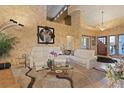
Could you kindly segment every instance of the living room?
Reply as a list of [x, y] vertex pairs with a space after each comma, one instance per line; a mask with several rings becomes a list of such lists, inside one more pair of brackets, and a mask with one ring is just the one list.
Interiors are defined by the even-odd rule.
[[[0, 42], [1, 48], [0, 55], [0, 74], [7, 73], [0, 77], [0, 87], [7, 87], [12, 88], [10, 87], [25, 88], [51, 88], [51, 87], [55, 88], [59, 87], [60, 88], [99, 88], [120, 87], [124, 87], [122, 83], [123, 79], [121, 83], [117, 84], [120, 82], [120, 77], [118, 82], [114, 81], [108, 80], [106, 75], [110, 74], [107, 69], [111, 70], [112, 64], [120, 63], [123, 59], [123, 51], [124, 47], [123, 43], [124, 31], [123, 20], [124, 20], [122, 12], [118, 11], [124, 8], [124, 6], [104, 5], [96, 6], [98, 5], [20, 5], [5, 5], [0, 7], [0, 13], [1, 11], [0, 20], [0, 37], [1, 35]], [[8, 41], [9, 39], [14, 38], [14, 42], [10, 43], [10, 47], [2, 46], [4, 44], [2, 40], [7, 37]], [[8, 47], [10, 49], [7, 51], [2, 51], [3, 49], [7, 50]], [[113, 79], [112, 74], [108, 77]], [[102, 68], [103, 65], [106, 68]]]

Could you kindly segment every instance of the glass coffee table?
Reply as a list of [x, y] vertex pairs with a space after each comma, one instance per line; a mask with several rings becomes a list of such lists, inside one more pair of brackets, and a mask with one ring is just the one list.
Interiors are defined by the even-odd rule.
[[45, 74], [44, 78], [48, 76], [46, 75], [52, 75], [57, 77], [55, 78], [61, 79], [65, 79], [70, 81], [70, 84], [73, 89], [73, 82], [72, 78], [73, 74], [73, 67], [69, 65], [65, 65], [67, 66], [55, 66], [51, 69], [47, 67], [43, 67], [45, 68], [41, 71], [44, 71], [45, 73]]

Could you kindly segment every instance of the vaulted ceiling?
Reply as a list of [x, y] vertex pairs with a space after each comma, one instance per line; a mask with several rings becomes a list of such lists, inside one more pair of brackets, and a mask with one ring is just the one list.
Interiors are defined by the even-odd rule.
[[113, 20], [116, 19], [120, 18], [124, 16], [124, 11], [123, 13], [124, 7], [124, 6], [120, 5], [107, 5], [103, 6], [99, 5], [79, 5], [81, 6], [77, 6], [77, 10], [78, 9], [81, 11], [82, 15], [82, 16], [87, 24], [94, 26], [101, 23], [102, 21], [102, 15], [101, 11], [103, 10], [104, 11], [103, 16], [103, 22], [105, 22], [105, 23]]
[[[124, 5], [76, 5], [76, 10], [80, 10], [81, 11], [81, 15], [84, 22], [88, 25], [93, 27], [97, 27], [97, 25], [102, 23], [102, 15], [101, 11], [104, 11], [103, 16], [103, 21], [106, 26], [106, 28], [110, 28], [121, 24], [124, 23], [123, 16], [124, 18], [124, 14], [123, 9], [124, 11]], [[65, 6], [63, 5], [49, 5], [51, 6], [47, 6], [47, 13], [48, 17], [52, 17], [51, 18], [55, 16], [56, 16], [56, 14]]]

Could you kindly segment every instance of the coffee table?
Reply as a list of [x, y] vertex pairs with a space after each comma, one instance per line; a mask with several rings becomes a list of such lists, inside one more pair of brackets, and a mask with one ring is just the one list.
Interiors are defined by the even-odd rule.
[[45, 68], [41, 71], [45, 71], [46, 73], [46, 75], [69, 75], [70, 72], [73, 72], [73, 67], [69, 65], [65, 65], [67, 66], [55, 66], [51, 69], [47, 67], [43, 67]]
[[70, 81], [70, 84], [73, 89], [73, 82], [72, 78], [73, 74], [73, 67], [69, 65], [65, 66], [58, 66], [60, 67], [54, 66], [53, 69], [44, 68], [43, 72], [44, 70], [46, 74], [45, 74], [44, 78], [48, 76], [46, 75], [52, 75], [57, 77], [55, 78], [61, 79], [65, 79]]

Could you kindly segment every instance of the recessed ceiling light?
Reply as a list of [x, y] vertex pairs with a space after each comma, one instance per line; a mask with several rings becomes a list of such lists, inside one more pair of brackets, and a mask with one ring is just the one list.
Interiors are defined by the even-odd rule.
[[64, 9], [64, 12], [67, 8], [67, 5]]
[[57, 18], [60, 16], [58, 13]]
[[54, 20], [58, 19], [56, 18], [55, 16]]
[[60, 13], [60, 16], [63, 12], [62, 10]]

